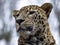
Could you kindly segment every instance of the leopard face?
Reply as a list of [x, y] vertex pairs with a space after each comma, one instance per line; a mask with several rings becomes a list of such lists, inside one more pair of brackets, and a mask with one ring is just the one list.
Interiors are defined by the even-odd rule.
[[[41, 6], [33, 5], [26, 6], [22, 8], [19, 10], [14, 10], [13, 15], [15, 17], [16, 23], [17, 32], [20, 32], [20, 36], [21, 38], [19, 38], [19, 45], [23, 44], [25, 41], [26, 40], [23, 40], [26, 39], [28, 39], [32, 34], [32, 38], [29, 40], [34, 40], [33, 42], [38, 40], [39, 38], [40, 44], [45, 45], [54, 45], [55, 43], [54, 39], [50, 31], [49, 25], [48, 22], [49, 15], [51, 11], [52, 7], [53, 6], [49, 3], [46, 3]], [[24, 39], [23, 39], [22, 39], [23, 38], [25, 38]], [[37, 39], [35, 39], [35, 38], [36, 38]]]

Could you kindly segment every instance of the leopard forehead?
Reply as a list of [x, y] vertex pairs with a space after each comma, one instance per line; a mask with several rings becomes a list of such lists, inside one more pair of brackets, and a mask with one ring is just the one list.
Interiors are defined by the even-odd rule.
[[28, 16], [25, 15], [29, 15], [27, 13], [31, 11], [36, 11], [34, 12], [40, 14], [40, 16], [46, 18], [47, 20], [47, 16], [46, 13], [43, 9], [36, 5], [30, 5], [28, 6], [22, 7], [19, 12], [20, 15], [24, 17], [23, 18]]

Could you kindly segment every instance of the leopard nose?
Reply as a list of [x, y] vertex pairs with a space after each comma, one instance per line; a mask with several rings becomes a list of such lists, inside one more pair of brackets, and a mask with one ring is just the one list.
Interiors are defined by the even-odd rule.
[[16, 23], [20, 24], [19, 25], [25, 20], [21, 19], [19, 19], [15, 21], [17, 22]]

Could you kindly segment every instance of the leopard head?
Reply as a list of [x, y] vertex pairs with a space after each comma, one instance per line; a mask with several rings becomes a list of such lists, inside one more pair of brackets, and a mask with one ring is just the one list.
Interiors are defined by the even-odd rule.
[[[50, 27], [46, 24], [48, 24], [48, 21], [49, 15], [52, 9], [52, 5], [50, 3], [46, 3], [41, 6], [33, 5], [31, 5], [23, 7], [19, 10], [15, 10], [13, 11], [13, 15], [15, 18], [16, 22], [17, 32], [19, 32], [19, 31], [24, 33], [25, 31], [26, 34], [32, 34], [32, 32], [34, 32], [40, 29], [41, 30], [45, 30], [46, 25], [47, 26]], [[30, 33], [28, 33], [28, 32], [29, 32]]]

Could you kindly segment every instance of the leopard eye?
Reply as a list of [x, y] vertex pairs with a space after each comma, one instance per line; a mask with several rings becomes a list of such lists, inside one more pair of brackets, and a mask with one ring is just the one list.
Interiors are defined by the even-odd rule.
[[15, 15], [18, 17], [19, 15], [20, 14]]
[[29, 14], [30, 16], [30, 14], [34, 14], [36, 12], [34, 11], [30, 11]]
[[19, 25], [25, 20], [21, 19], [19, 19], [15, 21], [17, 22], [16, 23], [20, 24]]

